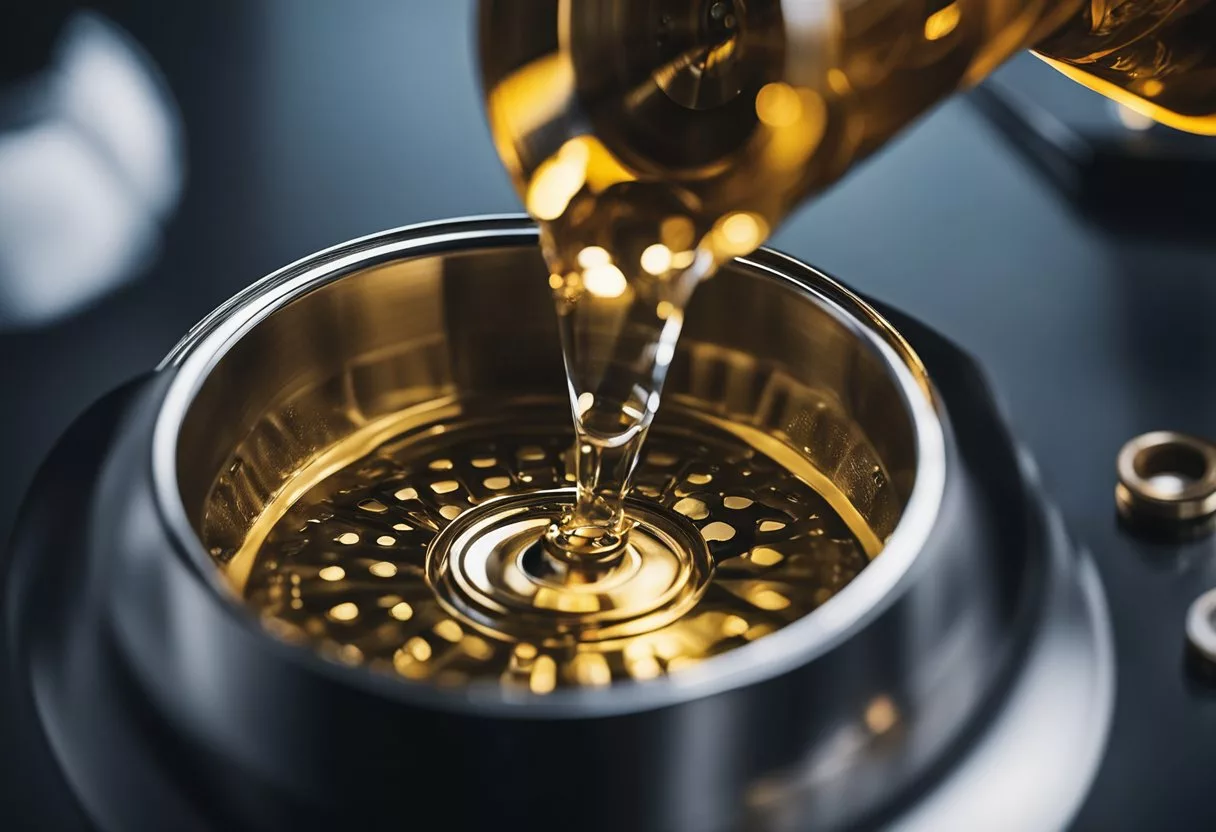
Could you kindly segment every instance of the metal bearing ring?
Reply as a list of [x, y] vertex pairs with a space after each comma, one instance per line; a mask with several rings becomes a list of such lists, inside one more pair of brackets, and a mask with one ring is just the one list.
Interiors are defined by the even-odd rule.
[[1216, 516], [1216, 448], [1208, 441], [1173, 431], [1154, 431], [1137, 436], [1124, 445], [1118, 456], [1117, 467], [1119, 482], [1116, 488], [1116, 502], [1119, 513], [1125, 521], [1150, 530], [1201, 533], [1210, 531]]

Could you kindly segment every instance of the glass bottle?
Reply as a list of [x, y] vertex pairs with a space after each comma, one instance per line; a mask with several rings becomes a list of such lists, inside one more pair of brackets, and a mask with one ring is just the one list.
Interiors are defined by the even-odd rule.
[[630, 528], [623, 501], [647, 429], [660, 400], [663, 380], [692, 290], [724, 261], [751, 251], [801, 202], [830, 184], [954, 90], [977, 83], [1018, 50], [1029, 48], [1070, 77], [1154, 119], [1184, 130], [1216, 135], [1216, 0], [689, 0], [481, 0], [479, 16], [480, 55], [488, 118], [496, 146], [529, 212], [538, 220], [558, 312], [577, 439], [577, 505], [549, 535], [558, 550], [617, 545]]

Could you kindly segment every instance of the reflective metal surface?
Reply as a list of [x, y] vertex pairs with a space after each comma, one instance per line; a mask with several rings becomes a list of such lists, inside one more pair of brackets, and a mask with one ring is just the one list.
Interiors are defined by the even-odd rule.
[[1115, 491], [1116, 504], [1123, 519], [1133, 525], [1139, 524], [1147, 531], [1167, 532], [1175, 536], [1196, 536], [1212, 529], [1209, 521], [1216, 512], [1216, 446], [1205, 440], [1171, 431], [1155, 431], [1130, 439], [1120, 451], [1117, 461], [1119, 481]]
[[[1091, 780], [1108, 748], [1108, 733], [1117, 698], [1115, 687], [1116, 660], [1107, 604], [1096, 569], [1088, 558], [1056, 561], [1068, 579], [1052, 584], [1045, 594], [1042, 637], [1033, 644], [1018, 676], [1009, 680], [1006, 701], [975, 745], [963, 753], [953, 769], [919, 802], [889, 825], [899, 832], [937, 832], [943, 829], [982, 829], [986, 832], [1022, 832], [1029, 829], [1090, 828], [1074, 817], [1088, 793]], [[1059, 514], [1052, 512], [1048, 519], [1051, 536], [1064, 535]], [[1062, 816], [1074, 818], [1070, 824], [1061, 823]]]
[[[1201, 436], [1216, 422], [1216, 396], [1210, 383], [1216, 252], [1202, 218], [1203, 188], [1168, 193], [1176, 229], [1192, 242], [1145, 241], [1138, 231], [1168, 204], [1106, 191], [1105, 204], [1125, 221], [1116, 234], [1081, 217], [964, 102], [955, 98], [838, 187], [790, 218], [774, 245], [925, 321], [979, 361], [1004, 405], [1012, 432], [1023, 437], [1042, 467], [1043, 489], [1059, 502], [1071, 531], [1090, 548], [1110, 598], [1116, 650], [1118, 699], [1108, 753], [1074, 828], [1209, 828], [1216, 824], [1216, 805], [1208, 796], [1216, 749], [1210, 739], [1211, 697], [1195, 693], [1182, 669], [1184, 616], [1191, 602], [1216, 583], [1210, 539], [1163, 547], [1126, 534], [1113, 519], [1114, 458], [1127, 438], [1164, 425]], [[6, 536], [36, 470], [62, 432], [94, 399], [152, 367], [201, 316], [278, 264], [370, 230], [440, 217], [519, 209], [485, 129], [469, 51], [470, 3], [370, 0], [357, 6], [290, 2], [181, 5], [169, 16], [160, 5], [96, 3], [139, 40], [164, 71], [188, 127], [189, 188], [150, 279], [56, 328], [0, 335], [0, 387], [10, 392], [2, 412], [6, 475], [0, 482], [0, 525]], [[13, 828], [73, 829], [69, 788], [43, 801], [41, 787], [62, 777], [24, 746], [1, 764], [0, 805]], [[53, 512], [47, 522], [58, 532], [49, 560], [62, 575], [76, 575], [80, 507], [92, 482], [85, 456], [76, 453], [63, 464], [59, 505], [73, 507], [71, 524]], [[103, 685], [79, 684], [82, 729], [118, 725]], [[117, 760], [111, 797], [141, 781], [112, 729], [99, 759]], [[1024, 61], [1042, 82], [1032, 95], [1083, 90], [1031, 56]], [[234, 802], [237, 787], [205, 792], [205, 776], [189, 778], [215, 809]], [[947, 360], [932, 367], [941, 391], [953, 403]], [[22, 737], [38, 720], [26, 717], [18, 728], [0, 724], [0, 737]], [[983, 470], [1002, 469], [1000, 453], [978, 452]], [[91, 425], [89, 442], [105, 435]], [[160, 759], [188, 760], [184, 751]]]
[[1216, 588], [1203, 594], [1193, 602], [1187, 613], [1186, 626], [1187, 638], [1191, 648], [1200, 660], [1210, 666], [1216, 665]]
[[[479, 358], [513, 322], [493, 314], [520, 288], [493, 265], [525, 266], [535, 255], [536, 230], [518, 218], [492, 218], [409, 228], [355, 241], [295, 264], [246, 291], [205, 320], [151, 377], [128, 393], [108, 440], [67, 440], [40, 485], [18, 539], [9, 592], [15, 665], [56, 758], [88, 812], [105, 828], [124, 829], [149, 822], [182, 826], [378, 825], [399, 816], [402, 797], [439, 801], [455, 828], [526, 822], [535, 829], [566, 828], [575, 816], [583, 828], [681, 830], [834, 828], [904, 815], [1003, 712], [1038, 655], [1057, 655], [1061, 624], [1071, 617], [1091, 623], [1072, 631], [1080, 650], [1099, 650], [1101, 618], [1093, 591], [1075, 592], [1074, 554], [1052, 525], [974, 370], [954, 348], [907, 320], [927, 365], [875, 310], [815, 270], [768, 251], [739, 262], [710, 286], [695, 328], [720, 356], [733, 349], [835, 401], [846, 422], [810, 419], [796, 383], [783, 405], [751, 410], [777, 439], [764, 453], [811, 456], [872, 530], [895, 526], [879, 556], [823, 605], [776, 631], [672, 674], [636, 681], [532, 691], [498, 686], [416, 684], [407, 673], [369, 674], [349, 649], [319, 650], [282, 641], [239, 605], [216, 563], [290, 479], [275, 460], [302, 459], [328, 448], [328, 426], [344, 437], [406, 408], [387, 392], [449, 389], [442, 375], [500, 394], [522, 383], [503, 368], [533, 368], [525, 342], [487, 367]], [[393, 293], [445, 285], [478, 286], [451, 315], [420, 302], [421, 321], [445, 321], [444, 332], [466, 333], [471, 354], [455, 349], [414, 387], [357, 371], [392, 353], [401, 327], [347, 327], [328, 350], [307, 336], [346, 316], [391, 320], [393, 309], [358, 303], [364, 279]], [[1030, 779], [1019, 787], [1038, 796], [1036, 817], [1066, 821], [1092, 776], [1107, 723], [1091, 719], [1068, 752], [1074, 774], [1051, 791]], [[66, 465], [96, 465], [85, 529], [44, 522], [61, 500]], [[160, 801], [154, 806], [114, 799], [112, 768], [97, 770], [95, 723], [103, 713], [108, 753], [124, 757], [123, 777]], [[762, 403], [764, 396], [730, 393], [732, 374], [690, 372], [676, 386], [703, 401]], [[1069, 676], [1070, 703], [1108, 697], [1100, 673]], [[475, 660], [481, 646], [437, 621], [431, 631]], [[585, 771], [612, 772], [614, 790], [588, 797]], [[598, 662], [574, 662], [575, 682], [603, 680]], [[171, 745], [177, 765], [158, 765], [147, 743]], [[208, 552], [198, 534], [211, 529], [231, 536]], [[181, 802], [199, 793], [224, 796], [196, 811]], [[861, 448], [892, 474], [880, 486]], [[153, 739], [125, 715], [136, 700]], [[766, 325], [737, 328], [746, 307]], [[409, 668], [427, 651], [406, 642]], [[329, 611], [338, 625], [350, 609], [343, 602]], [[1039, 736], [1023, 716], [1014, 734]], [[469, 782], [481, 784], [480, 800], [466, 800]], [[461, 318], [471, 299], [482, 314]], [[82, 580], [58, 581], [61, 567]]]
[[[559, 512], [572, 475], [566, 468], [571, 444], [553, 318], [547, 311], [546, 273], [535, 249], [517, 247], [419, 256], [350, 273], [272, 311], [236, 344], [224, 343], [182, 424], [176, 464], [188, 512], [205, 547], [271, 630], [347, 663], [447, 684], [496, 679], [546, 692], [556, 683], [597, 684], [613, 678], [647, 679], [768, 636], [823, 604], [893, 541], [893, 561], [933, 522], [935, 504], [922, 496], [916, 519], [901, 518], [917, 482], [923, 496], [942, 473], [919, 365], [903, 366], [830, 308], [789, 284], [741, 266], [728, 269], [698, 294], [671, 370], [666, 405], [650, 434], [633, 504], [638, 513], [622, 564], [563, 582], [528, 565], [528, 545]], [[543, 498], [506, 517], [495, 514], [505, 498], [540, 491]], [[522, 670], [511, 656], [522, 651], [530, 657]], [[324, 350], [301, 348], [301, 341], [324, 343]], [[593, 660], [600, 674], [579, 670]]]
[[[156, 428], [158, 487], [169, 517], [183, 511], [182, 541], [204, 560], [232, 563], [240, 587], [266, 530], [242, 553], [250, 528], [279, 516], [266, 508], [284, 493], [289, 504], [317, 478], [293, 477], [307, 462], [323, 472], [336, 464], [323, 454], [351, 442], [370, 450], [399, 431], [401, 414], [462, 392], [506, 403], [521, 395], [551, 396], [561, 381], [554, 329], [545, 305], [546, 284], [531, 225], [507, 218], [422, 226], [367, 239], [292, 266], [258, 284], [210, 317], [166, 361], [179, 369]], [[800, 476], [817, 478], [870, 557], [884, 547], [881, 558], [832, 602], [836, 609], [766, 638], [764, 643], [686, 672], [679, 690], [657, 685], [598, 701], [596, 706], [619, 711], [633, 700], [659, 702], [719, 689], [727, 677], [765, 677], [821, 651], [882, 604], [915, 560], [935, 522], [944, 476], [941, 431], [923, 369], [901, 337], [875, 313], [840, 286], [777, 254], [733, 266], [698, 293], [671, 382], [674, 401], [705, 410], [729, 430], [761, 437], [761, 448]], [[489, 690], [466, 694], [496, 702], [502, 694]]]

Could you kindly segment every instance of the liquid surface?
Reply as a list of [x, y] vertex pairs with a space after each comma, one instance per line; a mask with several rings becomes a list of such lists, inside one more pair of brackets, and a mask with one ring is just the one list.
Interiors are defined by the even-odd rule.
[[661, 400], [663, 382], [690, 293], [725, 260], [754, 250], [799, 202], [830, 184], [953, 90], [979, 81], [1017, 50], [1032, 46], [1067, 74], [1141, 112], [1180, 128], [1216, 134], [1216, 5], [1208, 0], [859, 0], [481, 0], [480, 44], [487, 113], [497, 147], [530, 213], [539, 221], [557, 308], [580, 453], [578, 508], [568, 527], [594, 525], [616, 532], [626, 529], [622, 502], [639, 449]]
[[660, 676], [763, 637], [804, 616], [844, 587], [870, 561], [866, 551], [842, 517], [804, 480], [729, 431], [685, 408], [667, 408], [654, 429], [635, 479], [635, 515], [652, 518], [659, 533], [696, 536], [671, 547], [681, 552], [696, 547], [704, 559], [686, 568], [649, 559], [646, 572], [617, 571], [594, 592], [571, 592], [520, 556], [494, 569], [455, 569], [455, 579], [503, 604], [507, 614], [494, 615], [493, 605], [473, 608], [447, 592], [439, 539], [499, 514], [494, 507], [504, 502], [521, 507], [520, 517], [543, 522], [545, 505], [570, 501], [572, 434], [562, 408], [551, 404], [495, 408], [496, 414], [414, 425], [401, 435], [314, 483], [273, 525], [258, 549], [242, 593], [270, 630], [284, 639], [311, 645], [335, 661], [437, 684], [490, 683], [542, 694], [562, 686], [591, 686]]

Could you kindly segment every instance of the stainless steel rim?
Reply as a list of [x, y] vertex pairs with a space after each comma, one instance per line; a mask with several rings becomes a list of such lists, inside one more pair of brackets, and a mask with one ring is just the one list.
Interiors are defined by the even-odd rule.
[[814, 300], [878, 354], [891, 373], [908, 410], [915, 437], [918, 473], [905, 509], [881, 556], [815, 613], [758, 642], [707, 661], [676, 676], [644, 682], [614, 685], [610, 690], [561, 690], [542, 697], [507, 694], [498, 689], [473, 688], [455, 693], [407, 683], [328, 663], [307, 650], [276, 642], [239, 606], [229, 602], [227, 590], [190, 524], [177, 487], [176, 450], [180, 426], [196, 393], [223, 353], [278, 308], [319, 287], [368, 265], [461, 249], [536, 245], [537, 229], [525, 216], [506, 215], [461, 219], [408, 226], [365, 237], [327, 249], [277, 271], [235, 296], [196, 325], [160, 365], [160, 370], [174, 373], [158, 414], [152, 438], [151, 468], [156, 505], [181, 557], [199, 578], [213, 588], [215, 599], [289, 660], [341, 681], [412, 705], [526, 718], [584, 717], [647, 710], [712, 695], [774, 678], [829, 651], [885, 609], [907, 586], [906, 578], [937, 520], [946, 478], [945, 442], [939, 406], [920, 361], [902, 337], [871, 307], [833, 279], [785, 255], [764, 248], [738, 262], [742, 268], [791, 285]]

